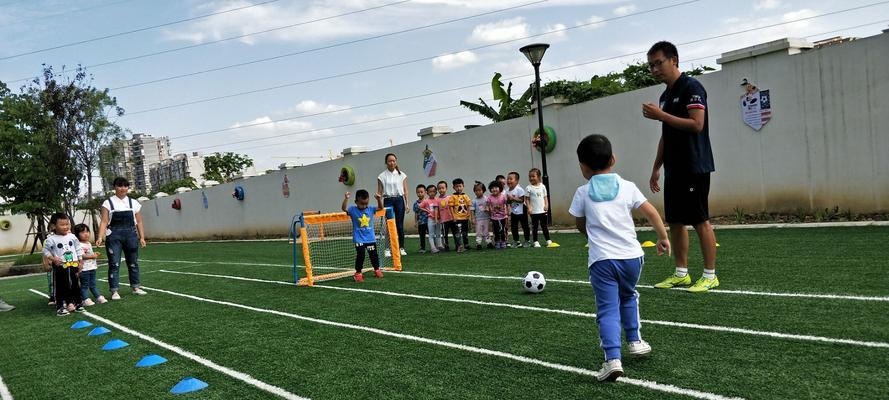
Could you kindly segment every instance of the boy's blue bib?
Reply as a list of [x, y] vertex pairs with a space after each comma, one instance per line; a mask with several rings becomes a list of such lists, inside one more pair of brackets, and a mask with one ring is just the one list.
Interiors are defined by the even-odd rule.
[[615, 173], [604, 174], [594, 175], [589, 182], [589, 197], [595, 202], [610, 201], [617, 197], [619, 190], [619, 186], [618, 175]]

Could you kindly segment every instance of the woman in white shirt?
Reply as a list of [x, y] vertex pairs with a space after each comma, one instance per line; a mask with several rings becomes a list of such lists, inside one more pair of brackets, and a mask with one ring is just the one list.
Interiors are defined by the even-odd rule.
[[383, 196], [385, 207], [392, 207], [395, 215], [399, 247], [401, 255], [408, 255], [403, 247], [405, 240], [403, 225], [405, 213], [409, 211], [406, 206], [409, 202], [408, 195], [408, 188], [407, 175], [399, 170], [397, 163], [397, 155], [388, 152], [385, 157], [387, 169], [382, 172], [378, 175], [378, 184], [377, 192]]
[[139, 202], [128, 197], [129, 183], [124, 177], [116, 177], [113, 182], [115, 195], [103, 202], [101, 210], [101, 220], [95, 246], [102, 246], [103, 241], [107, 242], [107, 254], [109, 261], [109, 284], [112, 295], [111, 300], [119, 300], [119, 272], [121, 256], [125, 257], [127, 264], [130, 284], [133, 294], [140, 295], [147, 294], [140, 286], [138, 258], [139, 248], [146, 246]]

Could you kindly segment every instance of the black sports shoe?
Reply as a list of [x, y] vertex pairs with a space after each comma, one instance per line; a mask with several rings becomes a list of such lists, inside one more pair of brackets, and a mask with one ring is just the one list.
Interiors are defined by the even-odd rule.
[[481, 244], [477, 244], [476, 246], [476, 250], [482, 250], [482, 248]]

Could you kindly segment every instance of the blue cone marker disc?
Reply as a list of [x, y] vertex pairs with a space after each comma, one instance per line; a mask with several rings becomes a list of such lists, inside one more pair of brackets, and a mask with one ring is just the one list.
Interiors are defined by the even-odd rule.
[[167, 362], [168, 360], [160, 356], [155, 354], [151, 354], [146, 356], [139, 361], [136, 365], [136, 367], [149, 367]]
[[88, 336], [97, 336], [109, 333], [111, 332], [110, 330], [104, 327], [97, 327], [95, 328], [89, 332]]
[[106, 350], [107, 351], [111, 350], [115, 350], [129, 346], [129, 344], [121, 340], [115, 339], [114, 339], [106, 343], [102, 348], [102, 350]]
[[82, 329], [93, 325], [93, 324], [87, 321], [82, 320], [75, 323], [71, 326], [71, 329]]
[[209, 386], [207, 383], [195, 378], [191, 377], [187, 377], [178, 383], [171, 389], [171, 393], [176, 394], [181, 394], [193, 392], [201, 390]]

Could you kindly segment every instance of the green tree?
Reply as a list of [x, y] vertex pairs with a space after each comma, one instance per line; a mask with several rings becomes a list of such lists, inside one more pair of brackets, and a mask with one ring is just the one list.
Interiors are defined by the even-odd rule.
[[[21, 89], [20, 93], [11, 93], [5, 84], [0, 83], [0, 148], [0, 197], [4, 201], [0, 205], [0, 210], [26, 214], [37, 222], [38, 232], [46, 232], [46, 215], [62, 209], [72, 212], [82, 175], [71, 156], [70, 148], [71, 138], [67, 131], [58, 129], [44, 98], [44, 88], [36, 81]], [[43, 241], [42, 235], [36, 235], [32, 252], [38, 240]]]
[[202, 176], [204, 179], [217, 181], [223, 183], [231, 181], [233, 177], [241, 173], [247, 168], [251, 167], [255, 164], [252, 159], [245, 155], [236, 154], [230, 153], [217, 154], [211, 155], [204, 158], [204, 166], [205, 172]]
[[[586, 81], [571, 81], [563, 80], [547, 82], [541, 89], [542, 97], [558, 96], [566, 99], [569, 104], [576, 104], [629, 91], [635, 90], [660, 84], [651, 73], [646, 62], [641, 62], [628, 65], [623, 71], [610, 73], [606, 75], [597, 75]], [[696, 68], [684, 72], [690, 76], [696, 76], [715, 69], [705, 66]]]
[[181, 187], [185, 187], [191, 189], [197, 189], [198, 187], [194, 178], [190, 177], [180, 180], [174, 181], [162, 186], [156, 191], [154, 193], [160, 192], [164, 192], [170, 194], [175, 193], [176, 189]]
[[[109, 95], [109, 89], [100, 90], [91, 86], [91, 78], [82, 67], [78, 66], [73, 76], [61, 83], [50, 67], [44, 67], [44, 86], [41, 93], [41, 98], [45, 106], [50, 112], [53, 124], [60, 137], [68, 138], [71, 152], [77, 167], [85, 176], [87, 190], [86, 201], [90, 203], [93, 197], [93, 176], [99, 169], [99, 164], [102, 148], [123, 137], [121, 128], [108, 118], [123, 116], [124, 110], [117, 105], [116, 99]], [[98, 227], [95, 210], [89, 209], [94, 232]]]
[[530, 101], [533, 92], [530, 87], [523, 94], [519, 99], [512, 99], [511, 94], [512, 82], [510, 82], [504, 91], [504, 85], [500, 79], [502, 75], [496, 72], [492, 80], [492, 87], [493, 99], [499, 102], [499, 109], [496, 109], [489, 105], [480, 97], [478, 104], [465, 101], [460, 101], [460, 105], [480, 114], [485, 117], [490, 119], [495, 122], [503, 121], [527, 115], [531, 112]]

